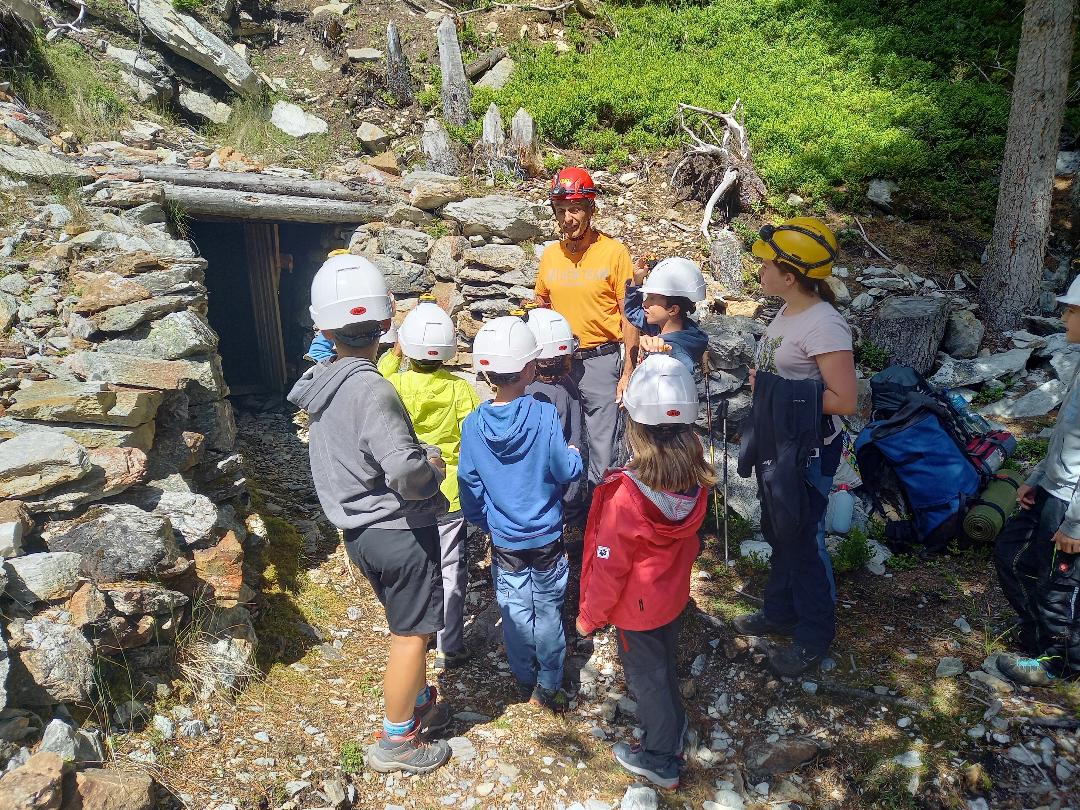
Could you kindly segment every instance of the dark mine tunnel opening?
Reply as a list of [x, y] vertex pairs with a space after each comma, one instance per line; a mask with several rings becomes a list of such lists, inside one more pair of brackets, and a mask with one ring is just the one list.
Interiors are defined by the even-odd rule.
[[321, 224], [201, 219], [189, 223], [189, 238], [207, 262], [206, 279], [209, 302], [208, 322], [221, 338], [219, 347], [225, 378], [234, 399], [251, 395], [280, 397], [309, 365], [303, 358], [314, 335], [308, 310], [311, 279], [330, 250], [347, 246], [349, 229]]

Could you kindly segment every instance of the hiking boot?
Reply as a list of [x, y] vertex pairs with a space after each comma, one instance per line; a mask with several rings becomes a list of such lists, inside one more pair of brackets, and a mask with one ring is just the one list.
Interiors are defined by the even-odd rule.
[[391, 738], [384, 736], [368, 747], [365, 760], [368, 768], [381, 773], [401, 771], [414, 774], [428, 773], [444, 765], [451, 757], [451, 749], [446, 741], [440, 740], [428, 743], [420, 742], [417, 729], [407, 736]]
[[1045, 667], [1041, 660], [1007, 653], [1003, 653], [996, 658], [996, 665], [1000, 673], [1014, 683], [1030, 686], [1041, 687], [1049, 686], [1056, 678]]
[[549, 690], [543, 687], [538, 684], [534, 689], [529, 699], [529, 704], [545, 708], [556, 714], [562, 714], [566, 712], [569, 706], [569, 699], [564, 690], [560, 689], [556, 690]]
[[425, 738], [447, 727], [451, 720], [451, 708], [444, 702], [438, 702], [438, 687], [429, 685], [430, 697], [428, 701], [415, 709], [416, 726], [421, 736]]
[[434, 671], [439, 672], [459, 668], [469, 661], [472, 656], [472, 650], [464, 649], [456, 652], [438, 652], [434, 660]]
[[763, 611], [758, 611], [753, 613], [741, 615], [735, 618], [732, 623], [739, 635], [759, 636], [772, 635], [791, 636], [794, 630], [794, 624], [782, 624], [774, 622], [767, 618]]
[[515, 682], [515, 688], [516, 694], [520, 702], [527, 702], [531, 701], [533, 694], [537, 688], [537, 684], [526, 684], [516, 681]]
[[663, 763], [655, 757], [649, 755], [637, 744], [618, 743], [613, 748], [614, 757], [624, 769], [636, 775], [643, 777], [658, 787], [667, 790], [676, 790], [679, 785], [679, 768], [677, 758], [671, 757], [669, 762]]
[[811, 667], [819, 664], [823, 656], [819, 654], [813, 654], [804, 646], [795, 643], [787, 645], [770, 645], [767, 651], [768, 664], [774, 672], [782, 676], [794, 677], [804, 672]]

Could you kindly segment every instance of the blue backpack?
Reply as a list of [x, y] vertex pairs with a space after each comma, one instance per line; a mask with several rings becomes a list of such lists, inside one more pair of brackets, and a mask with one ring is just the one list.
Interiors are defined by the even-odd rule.
[[903, 405], [891, 416], [871, 422], [860, 433], [855, 442], [856, 456], [863, 482], [886, 518], [886, 541], [894, 552], [912, 552], [918, 544], [928, 552], [944, 551], [952, 539], [961, 537], [962, 520], [969, 503], [977, 497], [983, 482], [964, 449], [966, 441], [958, 432], [954, 413], [938, 397], [910, 391]]

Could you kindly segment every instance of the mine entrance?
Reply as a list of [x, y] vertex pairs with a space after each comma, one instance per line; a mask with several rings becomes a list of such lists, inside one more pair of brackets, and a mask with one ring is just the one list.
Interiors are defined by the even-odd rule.
[[307, 366], [303, 358], [313, 335], [307, 309], [311, 278], [330, 249], [347, 245], [347, 236], [334, 226], [287, 222], [248, 222], [204, 219], [191, 222], [189, 236], [208, 263], [206, 279], [210, 303], [208, 317], [211, 326], [218, 334], [225, 377], [233, 396], [283, 393]]

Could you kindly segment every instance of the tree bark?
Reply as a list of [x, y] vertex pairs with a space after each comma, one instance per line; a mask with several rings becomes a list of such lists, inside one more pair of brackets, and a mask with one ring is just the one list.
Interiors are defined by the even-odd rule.
[[490, 69], [497, 63], [508, 55], [507, 48], [499, 47], [485, 53], [465, 67], [465, 75], [470, 80], [475, 80]]
[[948, 316], [948, 303], [943, 299], [920, 296], [889, 298], [883, 305], [869, 328], [869, 340], [888, 353], [889, 363], [898, 363], [910, 366], [924, 375], [930, 370], [944, 335]]
[[1075, 0], [1028, 0], [1024, 14], [993, 233], [988, 250], [988, 261], [980, 287], [980, 299], [988, 324], [998, 329], [1014, 329], [1037, 304], [1049, 231], [1051, 192], [1068, 85], [1068, 76], [1077, 21]]
[[165, 185], [166, 202], [178, 205], [186, 214], [196, 217], [216, 217], [254, 221], [285, 221], [334, 224], [360, 224], [384, 219], [388, 210], [387, 206], [377, 204], [259, 193], [191, 186]]

